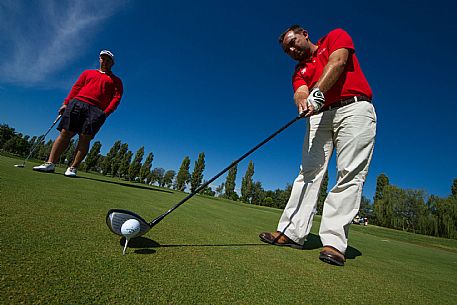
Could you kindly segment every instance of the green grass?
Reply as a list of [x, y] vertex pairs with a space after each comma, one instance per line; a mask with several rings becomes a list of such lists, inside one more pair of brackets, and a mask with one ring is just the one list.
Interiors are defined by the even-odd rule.
[[454, 304], [457, 297], [457, 241], [418, 235], [372, 226], [352, 226], [348, 257], [345, 267], [330, 266], [318, 260], [320, 245], [317, 235], [319, 222], [317, 217], [306, 251], [270, 246], [259, 241], [257, 233], [274, 230], [281, 212], [275, 209], [256, 207], [197, 195], [172, 213], [146, 235], [134, 241], [126, 256], [122, 256], [122, 244], [120, 238], [109, 231], [105, 223], [106, 212], [111, 208], [125, 208], [140, 214], [147, 220], [156, 217], [184, 197], [184, 193], [130, 183], [91, 174], [79, 173], [82, 178], [72, 179], [64, 177], [62, 168], [57, 169], [57, 174], [46, 174], [33, 172], [29, 163], [25, 169], [13, 167], [21, 160], [0, 156], [0, 244], [1, 262], [0, 304], [306, 304]]

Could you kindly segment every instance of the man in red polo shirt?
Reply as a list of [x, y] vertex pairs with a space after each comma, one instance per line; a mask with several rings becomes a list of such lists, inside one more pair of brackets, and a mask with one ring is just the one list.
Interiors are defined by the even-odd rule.
[[338, 171], [336, 184], [330, 191], [325, 200], [319, 234], [324, 247], [319, 256], [322, 261], [336, 265], [344, 265], [348, 239], [348, 230], [352, 220], [358, 214], [362, 193], [362, 189], [372, 156], [376, 131], [376, 114], [371, 102], [372, 92], [359, 64], [351, 37], [343, 29], [335, 29], [322, 38], [315, 44], [310, 41], [307, 31], [295, 24], [280, 36], [279, 41], [285, 53], [298, 62], [292, 80], [294, 100], [300, 114], [304, 112], [308, 118], [300, 173], [294, 182], [291, 195], [280, 219], [276, 233], [263, 232], [259, 236], [262, 241], [275, 245], [302, 248], [310, 231], [317, 204], [319, 190], [332, 153], [336, 150]]
[[114, 57], [113, 53], [107, 50], [100, 51], [100, 68], [97, 70], [87, 70], [82, 73], [79, 78], [73, 86], [69, 94], [58, 111], [62, 118], [57, 128], [60, 132], [53, 145], [48, 161], [39, 166], [35, 166], [33, 170], [44, 172], [54, 172], [56, 163], [69, 144], [71, 139], [75, 134], [79, 134], [79, 139], [73, 161], [70, 167], [65, 171], [65, 176], [75, 177], [79, 165], [87, 154], [91, 141], [99, 130], [109, 115], [116, 109], [120, 102], [123, 92], [123, 85], [121, 79], [116, 76], [112, 73], [111, 69], [114, 64]]

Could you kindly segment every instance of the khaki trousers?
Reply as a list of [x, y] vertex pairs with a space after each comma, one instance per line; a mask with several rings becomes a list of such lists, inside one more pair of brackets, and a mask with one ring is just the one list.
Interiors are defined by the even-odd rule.
[[358, 101], [343, 107], [321, 113], [310, 117], [307, 123], [307, 130], [303, 147], [302, 163], [299, 175], [294, 182], [291, 195], [280, 219], [277, 230], [283, 233], [297, 243], [303, 244], [310, 232], [317, 205], [319, 190], [334, 148], [337, 154], [337, 181], [325, 200], [319, 234], [323, 245], [334, 247], [344, 254], [347, 247], [349, 226], [359, 210], [363, 186], [372, 156], [376, 131], [376, 115], [373, 105], [366, 101]]

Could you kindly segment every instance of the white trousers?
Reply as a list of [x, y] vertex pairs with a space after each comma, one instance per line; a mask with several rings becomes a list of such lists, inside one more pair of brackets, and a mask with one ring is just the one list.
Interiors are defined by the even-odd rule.
[[376, 115], [373, 105], [366, 101], [358, 101], [343, 107], [321, 113], [310, 117], [307, 122], [307, 130], [303, 147], [302, 163], [299, 175], [294, 182], [291, 195], [280, 219], [277, 230], [283, 233], [297, 243], [303, 244], [310, 232], [317, 205], [319, 190], [334, 148], [337, 154], [337, 181], [325, 200], [319, 234], [323, 245], [334, 247], [344, 254], [347, 247], [349, 225], [357, 214], [360, 206], [363, 186], [372, 156], [376, 131]]

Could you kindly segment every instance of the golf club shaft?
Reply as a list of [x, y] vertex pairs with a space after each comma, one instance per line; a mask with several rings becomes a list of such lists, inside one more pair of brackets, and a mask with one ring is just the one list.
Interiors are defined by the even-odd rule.
[[250, 150], [243, 155], [238, 159], [234, 161], [228, 166], [220, 172], [215, 176], [203, 184], [179, 202], [174, 206], [164, 213], [151, 221], [150, 226], [153, 227], [169, 214], [185, 202], [201, 191], [205, 188], [211, 183], [222, 175], [230, 169], [255, 151], [273, 138], [291, 125], [305, 116], [307, 112], [302, 112], [302, 113], [286, 124]]
[[51, 126], [44, 135], [42, 135], [38, 137], [36, 142], [33, 146], [29, 154], [24, 161], [23, 164], [29, 159], [35, 150], [39, 145], [39, 143], [43, 140], [44, 140], [47, 135], [59, 120], [61, 117], [60, 113], [56, 118], [55, 120]]

